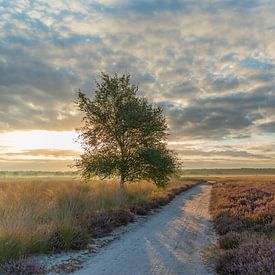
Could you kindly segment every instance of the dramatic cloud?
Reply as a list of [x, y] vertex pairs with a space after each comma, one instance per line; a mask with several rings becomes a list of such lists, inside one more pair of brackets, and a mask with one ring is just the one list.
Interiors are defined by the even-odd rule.
[[24, 157], [22, 158], [29, 157], [37, 157], [42, 158], [40, 157], [49, 158], [54, 158], [52, 159], [61, 158], [70, 158], [73, 156], [77, 156], [79, 155], [79, 151], [59, 149], [34, 149], [30, 150], [24, 150], [17, 152], [7, 152], [3, 154], [5, 157]]
[[[130, 73], [133, 77], [133, 82], [139, 84], [141, 94], [164, 107], [170, 129], [169, 141], [204, 141], [222, 143], [226, 142], [230, 146], [236, 145], [225, 154], [235, 160], [241, 153], [258, 161], [263, 151], [252, 152], [241, 149], [241, 143], [234, 144], [236, 139], [246, 142], [272, 144], [275, 134], [275, 31], [274, 24], [275, 2], [267, 0], [228, 1], [150, 0], [146, 1], [124, 0], [70, 0], [54, 1], [0, 0], [1, 29], [0, 36], [0, 133], [23, 130], [73, 131], [80, 123], [80, 116], [73, 102], [79, 88], [92, 94], [95, 81], [102, 71], [110, 73]], [[270, 165], [274, 164], [273, 156], [268, 157]], [[217, 156], [222, 154], [210, 147]], [[202, 157], [205, 150], [199, 148]], [[185, 150], [181, 154], [192, 155]], [[26, 150], [25, 155], [32, 154]], [[231, 150], [237, 152], [230, 155]], [[0, 150], [7, 152], [5, 148]]]

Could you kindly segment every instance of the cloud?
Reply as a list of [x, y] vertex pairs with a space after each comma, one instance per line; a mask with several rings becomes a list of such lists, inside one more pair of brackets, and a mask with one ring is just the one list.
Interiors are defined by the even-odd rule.
[[[187, 138], [193, 137], [196, 138], [223, 138], [227, 136], [235, 136], [252, 135], [256, 131], [254, 126], [262, 119], [266, 117], [268, 112], [272, 112], [275, 101], [274, 95], [268, 95], [265, 93], [258, 93], [257, 89], [251, 92], [233, 93], [228, 95], [214, 96], [194, 99], [190, 104], [186, 106], [182, 105], [168, 104], [165, 105], [168, 110], [167, 113], [170, 125], [172, 129], [172, 133], [178, 137]], [[272, 126], [269, 132], [273, 130]]]
[[233, 75], [225, 76], [221, 75], [219, 76], [211, 75], [209, 78], [209, 85], [210, 87], [208, 89], [221, 92], [221, 91], [228, 90], [233, 90], [237, 88], [239, 86], [240, 82], [240, 81], [237, 76]]
[[3, 153], [4, 156], [9, 157], [15, 158], [19, 156], [22, 157], [27, 157], [25, 156], [32, 157], [44, 157], [56, 159], [57, 158], [62, 158], [75, 157], [79, 155], [79, 151], [72, 150], [58, 149], [34, 149], [30, 150], [24, 150], [17, 152], [9, 152]]
[[271, 121], [274, 115], [274, 98], [275, 76], [274, 25], [272, 21], [275, 10], [275, 4], [270, 1], [190, 1], [185, 0], [169, 1], [132, 1], [110, 0], [88, 1], [50, 1], [39, 0], [31, 4], [27, 1], [1, 1], [0, 12], [4, 19], [0, 23], [2, 31], [0, 37], [0, 131], [41, 129], [50, 130], [72, 130], [80, 124], [80, 117], [73, 103], [76, 91], [80, 88], [92, 95], [94, 84], [101, 71], [133, 74], [133, 83], [139, 83], [141, 94], [147, 96], [151, 102], [159, 102], [165, 107], [172, 139], [208, 139], [221, 140], [254, 135], [258, 133], [275, 133]]
[[275, 76], [274, 72], [269, 72], [263, 71], [263, 72], [256, 74], [250, 76], [250, 79], [255, 81], [262, 82], [271, 82], [275, 81]]
[[269, 62], [271, 61], [267, 60], [259, 60], [254, 58], [248, 57], [250, 58], [246, 58], [240, 62], [240, 65], [243, 67], [257, 69], [275, 69], [275, 64]]
[[33, 160], [23, 159], [19, 159], [7, 160], [6, 158], [2, 159], [0, 157], [1, 170], [4, 171], [21, 171], [30, 170], [35, 171], [33, 170], [40, 171], [67, 171], [72, 169], [71, 167], [73, 163], [72, 161], [57, 159], [59, 160], [51, 160], [37, 159]]
[[193, 150], [191, 150], [181, 149], [177, 150], [181, 155], [185, 157], [192, 156], [205, 157], [213, 159], [214, 158], [218, 158], [222, 157], [231, 159], [232, 158], [237, 159], [235, 158], [250, 159], [270, 159], [270, 156], [262, 154], [256, 154], [250, 153], [246, 151], [226, 150], [221, 151], [215, 150], [211, 151]]
[[274, 121], [266, 123], [261, 124], [259, 125], [259, 129], [264, 132], [275, 133], [275, 119]]

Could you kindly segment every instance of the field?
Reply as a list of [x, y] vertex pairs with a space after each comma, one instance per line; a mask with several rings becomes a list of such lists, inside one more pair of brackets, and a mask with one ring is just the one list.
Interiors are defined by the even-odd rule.
[[190, 177], [199, 176], [207, 177], [210, 176], [239, 176], [247, 176], [251, 175], [256, 176], [267, 176], [265, 175], [275, 176], [275, 169], [273, 168], [240, 168], [222, 169], [216, 168], [218, 169], [182, 169], [180, 173], [183, 176], [192, 176]]
[[[233, 175], [238, 176], [242, 175], [243, 176], [251, 175], [256, 176], [260, 176], [271, 175], [275, 176], [275, 168], [236, 168], [234, 169], [182, 169], [179, 173], [180, 175], [185, 177], [188, 176], [192, 177], [197, 176], [202, 176], [206, 177], [209, 176], [231, 176]], [[51, 177], [76, 177], [79, 175], [77, 171], [64, 171], [66, 172], [58, 171], [54, 172], [46, 171], [0, 171], [0, 179], [4, 177], [8, 178], [11, 177], [17, 178], [18, 177], [22, 178], [24, 177], [28, 178], [33, 177], [42, 177], [46, 178]]]
[[[190, 177], [174, 179], [170, 182], [167, 189], [160, 189], [151, 183], [143, 182], [127, 184], [125, 193], [121, 192], [116, 180], [94, 180], [85, 183], [80, 181], [76, 175], [44, 175], [36, 176], [23, 175], [19, 176], [12, 174], [0, 177], [0, 271], [5, 271], [10, 274], [15, 274], [19, 269], [22, 274], [43, 273], [42, 267], [25, 256], [35, 254], [41, 254], [83, 249], [96, 238], [110, 234], [114, 228], [134, 221], [136, 215], [146, 215], [153, 209], [166, 204], [178, 194], [199, 182], [198, 178]], [[229, 176], [204, 176], [203, 179], [215, 181], [212, 189], [210, 205], [210, 211], [214, 221], [214, 227], [219, 237], [215, 251], [216, 259], [216, 270], [218, 274], [275, 274], [275, 176], [271, 175], [235, 175]]]
[[214, 218], [214, 223], [216, 231], [220, 236], [218, 241], [219, 249], [219, 254], [216, 266], [218, 274], [275, 274], [275, 176], [236, 176], [234, 177], [220, 177], [212, 178], [218, 182], [213, 186], [210, 210]]
[[167, 203], [177, 194], [195, 184], [196, 180], [173, 179], [167, 189], [159, 189], [150, 183], [146, 182], [133, 183], [126, 185], [126, 192], [122, 195], [116, 181], [93, 181], [84, 183], [70, 177], [32, 178], [24, 177], [1, 177], [0, 182], [0, 263], [10, 270], [14, 264], [10, 260], [18, 259], [31, 254], [83, 249], [94, 238], [106, 235], [116, 226], [124, 225], [134, 220], [135, 214], [144, 215], [148, 213], [150, 209], [158, 207]]

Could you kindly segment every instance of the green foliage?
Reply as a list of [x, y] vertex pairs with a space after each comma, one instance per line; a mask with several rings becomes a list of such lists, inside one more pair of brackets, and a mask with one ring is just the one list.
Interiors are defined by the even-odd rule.
[[10, 235], [5, 235], [7, 236], [2, 236], [2, 238], [0, 240], [0, 265], [9, 259], [12, 258], [16, 259], [23, 255], [23, 254], [25, 251], [25, 249], [22, 241], [17, 238], [14, 238], [14, 237]]
[[72, 249], [73, 250], [77, 250], [84, 249], [87, 245], [89, 242], [89, 236], [85, 228], [79, 226], [75, 226], [75, 225], [71, 223], [72, 224], [62, 224], [62, 225], [59, 230], [58, 230], [50, 237], [49, 242], [49, 250], [53, 252], [68, 251]]
[[144, 97], [137, 97], [138, 87], [130, 83], [130, 75], [115, 76], [110, 76], [106, 74], [102, 74], [102, 79], [101, 83], [97, 83], [97, 88], [93, 99], [88, 98], [85, 94], [80, 91], [76, 102], [80, 109], [84, 114], [83, 121], [84, 125], [79, 129], [79, 135], [84, 151], [79, 160], [77, 160], [76, 165], [81, 171], [84, 178], [88, 179], [95, 175], [99, 176], [103, 178], [115, 175], [120, 175], [122, 187], [125, 181], [131, 181], [144, 179], [153, 181], [157, 186], [165, 186], [176, 167], [176, 160], [173, 154], [166, 148], [167, 126], [163, 112], [161, 107], [149, 103]]
[[23, 256], [27, 254], [46, 253], [48, 250], [48, 238], [44, 234], [43, 238], [37, 236], [23, 235], [27, 233], [25, 232], [20, 235], [13, 232], [11, 232], [8, 234], [0, 235], [0, 265], [10, 259], [18, 259]]

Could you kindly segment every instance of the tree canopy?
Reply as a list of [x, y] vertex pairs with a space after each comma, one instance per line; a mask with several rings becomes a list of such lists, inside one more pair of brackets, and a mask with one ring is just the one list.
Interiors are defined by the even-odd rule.
[[163, 110], [160, 106], [148, 103], [146, 98], [137, 96], [138, 86], [134, 85], [130, 83], [130, 75], [125, 75], [119, 76], [116, 74], [112, 76], [103, 73], [101, 77], [101, 82], [96, 82], [96, 89], [92, 98], [87, 97], [85, 93], [79, 91], [76, 102], [80, 110], [83, 114], [83, 126], [78, 129], [79, 135], [84, 152], [76, 162], [76, 166], [80, 169], [83, 177], [87, 179], [95, 175], [105, 178], [119, 174], [121, 187], [123, 187], [125, 181], [131, 181], [144, 179], [152, 181], [158, 186], [165, 186], [176, 167], [176, 159], [173, 153], [167, 149], [167, 126]]

